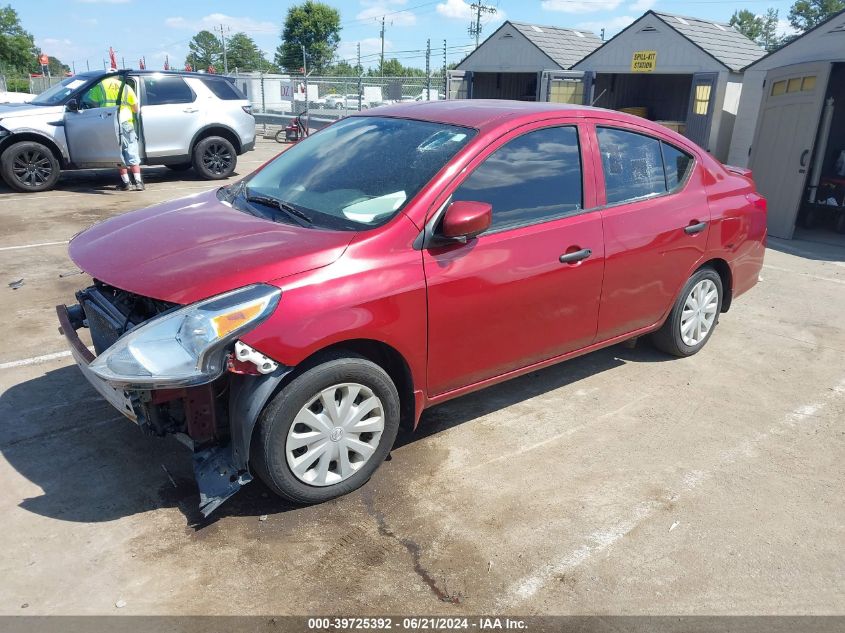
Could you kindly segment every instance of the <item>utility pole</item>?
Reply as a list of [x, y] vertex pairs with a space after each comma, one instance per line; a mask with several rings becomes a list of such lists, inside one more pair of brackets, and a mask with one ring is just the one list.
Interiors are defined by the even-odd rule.
[[601, 40], [604, 41], [605, 37], [605, 28], [601, 28], [600, 32], [601, 34]]
[[447, 43], [445, 38], [443, 41], [443, 82], [444, 94], [445, 98], [449, 98], [448, 90], [447, 73]]
[[426, 57], [426, 101], [430, 100], [431, 84], [430, 62], [431, 48], [431, 43], [430, 39], [427, 40]]
[[303, 60], [304, 90], [305, 89], [305, 110], [306, 132], [310, 127], [309, 103], [308, 90], [308, 77], [305, 44], [301, 45]]
[[356, 70], [358, 77], [358, 83], [357, 87], [358, 97], [358, 111], [360, 112], [362, 109], [362, 81], [360, 53], [360, 41], [357, 45], [357, 55]]
[[381, 16], [381, 29], [380, 34], [381, 44], [380, 63], [379, 72], [380, 76], [383, 76], [384, 52], [385, 30], [385, 16]]
[[214, 27], [214, 30], [220, 33], [221, 37], [223, 57], [224, 73], [228, 75], [228, 67], [227, 54], [225, 33], [231, 31], [230, 27], [225, 26], [221, 23], [219, 27]]
[[481, 15], [484, 13], [494, 14], [498, 11], [495, 7], [484, 5], [482, 0], [478, 0], [471, 4], [471, 8], [475, 13], [475, 21], [471, 23], [468, 32], [471, 37], [475, 37], [475, 46], [477, 49], [479, 45], [480, 35], [482, 31], [481, 20]]

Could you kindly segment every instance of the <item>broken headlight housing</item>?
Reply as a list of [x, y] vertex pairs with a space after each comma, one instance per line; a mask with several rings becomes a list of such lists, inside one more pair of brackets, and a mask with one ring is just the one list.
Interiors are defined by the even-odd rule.
[[151, 389], [193, 386], [208, 383], [220, 376], [224, 372], [227, 348], [239, 335], [261, 323], [276, 309], [281, 293], [279, 289], [265, 284], [256, 284], [216, 296], [160, 315], [129, 331], [101, 354], [89, 366], [94, 373], [114, 386]]

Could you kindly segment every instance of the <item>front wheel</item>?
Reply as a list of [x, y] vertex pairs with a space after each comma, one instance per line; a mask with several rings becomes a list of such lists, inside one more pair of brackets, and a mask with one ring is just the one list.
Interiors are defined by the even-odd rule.
[[24, 141], [13, 144], [4, 151], [0, 162], [0, 170], [5, 181], [12, 189], [21, 192], [41, 192], [53, 189], [60, 176], [60, 164], [49, 148], [40, 143], [31, 141]]
[[203, 139], [195, 146], [193, 154], [193, 165], [196, 172], [203, 178], [209, 180], [216, 180], [229, 177], [235, 170], [237, 159], [237, 153], [232, 143], [223, 137], [212, 136]]
[[261, 415], [251, 454], [257, 475], [278, 495], [296, 503], [307, 504], [320, 503], [348, 493], [363, 485], [387, 457], [398, 432], [400, 412], [398, 392], [388, 374], [379, 366], [361, 357], [350, 355], [330, 359], [300, 374], [267, 405]]
[[706, 344], [717, 325], [723, 299], [723, 290], [721, 278], [714, 269], [707, 267], [695, 272], [688, 280], [678, 297], [666, 321], [660, 329], [652, 335], [652, 340], [657, 348], [673, 356], [682, 357], [690, 356], [696, 353]]

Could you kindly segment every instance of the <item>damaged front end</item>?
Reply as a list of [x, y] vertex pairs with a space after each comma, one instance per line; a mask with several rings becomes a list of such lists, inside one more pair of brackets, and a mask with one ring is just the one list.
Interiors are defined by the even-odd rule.
[[[280, 293], [277, 288], [258, 284], [185, 306], [133, 294], [94, 280], [96, 284], [77, 293], [78, 305], [57, 307], [60, 330], [67, 339], [74, 359], [91, 385], [145, 433], [158, 436], [172, 434], [191, 449], [195, 474], [200, 494], [200, 510], [205, 517], [252, 479], [248, 466], [250, 438], [261, 409], [290, 370], [237, 340], [237, 336], [261, 323], [276, 307]], [[82, 342], [76, 330], [88, 328], [95, 353]]]

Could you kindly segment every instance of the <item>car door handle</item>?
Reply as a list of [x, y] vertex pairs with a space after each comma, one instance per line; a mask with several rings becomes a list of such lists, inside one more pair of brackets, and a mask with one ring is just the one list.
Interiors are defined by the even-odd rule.
[[574, 252], [562, 254], [559, 258], [560, 263], [575, 263], [583, 260], [589, 258], [592, 254], [592, 249], [582, 249]]
[[199, 111], [197, 108], [186, 108], [182, 110], [184, 111], [182, 112], [189, 113], [195, 113]]
[[696, 234], [702, 232], [706, 228], [707, 222], [698, 222], [690, 225], [684, 228], [684, 232], [689, 235]]

